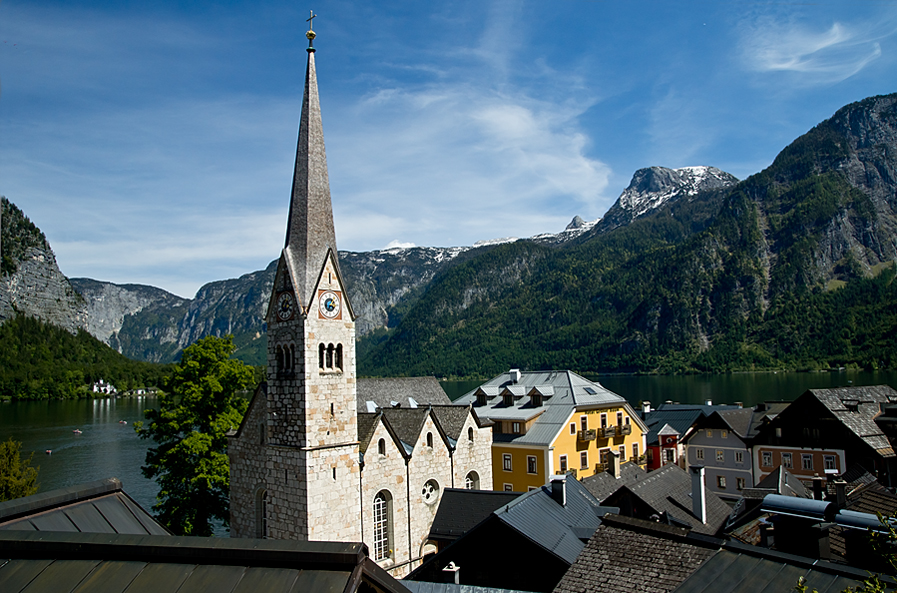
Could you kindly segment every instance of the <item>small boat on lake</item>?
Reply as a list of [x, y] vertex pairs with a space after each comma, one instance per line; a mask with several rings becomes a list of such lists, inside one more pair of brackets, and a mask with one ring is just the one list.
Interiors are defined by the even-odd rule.
[[52, 450], [50, 449], [48, 449], [44, 452], [48, 455], [52, 454]]
[[79, 429], [75, 429], [74, 428], [73, 433], [78, 435], [82, 434], [82, 431]]
[[127, 425], [127, 421], [123, 420], [119, 420], [119, 424]]

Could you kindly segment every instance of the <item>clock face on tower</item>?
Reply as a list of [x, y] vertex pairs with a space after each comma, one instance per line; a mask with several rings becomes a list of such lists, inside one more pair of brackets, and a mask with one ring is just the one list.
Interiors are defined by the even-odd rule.
[[339, 295], [332, 291], [325, 291], [320, 294], [319, 299], [319, 310], [322, 317], [330, 319], [335, 319], [340, 315], [341, 303]]
[[289, 293], [283, 293], [278, 297], [276, 305], [277, 315], [280, 320], [285, 321], [289, 320], [293, 315], [294, 308], [292, 295]]

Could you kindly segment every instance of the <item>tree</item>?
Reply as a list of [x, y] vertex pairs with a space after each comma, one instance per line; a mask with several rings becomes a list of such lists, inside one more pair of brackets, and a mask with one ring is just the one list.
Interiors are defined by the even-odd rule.
[[11, 437], [4, 443], [0, 443], [0, 502], [31, 495], [37, 492], [39, 486], [37, 479], [39, 467], [31, 467], [33, 452], [25, 459], [21, 459], [21, 452], [22, 442], [14, 441]]
[[205, 536], [212, 535], [212, 522], [216, 519], [228, 524], [229, 492], [229, 463], [226, 452], [226, 432], [239, 426], [248, 405], [242, 393], [254, 383], [253, 369], [231, 356], [235, 350], [232, 335], [221, 338], [208, 335], [185, 349], [180, 362], [164, 385], [158, 409], [147, 409], [144, 413], [147, 422], [137, 422], [135, 428], [140, 437], [151, 439], [158, 444], [148, 450], [142, 471], [145, 476], [158, 482], [160, 489], [154, 509], [158, 517], [174, 534]]

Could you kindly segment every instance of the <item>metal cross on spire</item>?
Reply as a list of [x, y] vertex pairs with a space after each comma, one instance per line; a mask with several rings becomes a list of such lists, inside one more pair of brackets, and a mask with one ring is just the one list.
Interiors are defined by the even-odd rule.
[[305, 21], [309, 23], [309, 29], [306, 36], [309, 41], [309, 46], [307, 50], [309, 53], [313, 53], [315, 51], [313, 47], [313, 40], [316, 36], [316, 35], [312, 28], [313, 24], [313, 19], [318, 16], [310, 9], [310, 18]]

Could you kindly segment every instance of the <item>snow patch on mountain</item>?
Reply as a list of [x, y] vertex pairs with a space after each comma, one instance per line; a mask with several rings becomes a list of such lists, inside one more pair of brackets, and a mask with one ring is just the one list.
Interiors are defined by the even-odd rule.
[[693, 166], [674, 169], [659, 167], [651, 167], [636, 171], [629, 186], [624, 190], [617, 202], [620, 208], [629, 213], [631, 219], [637, 218], [661, 206], [673, 198], [684, 196], [693, 196], [703, 191], [727, 187], [739, 181], [734, 176], [714, 167], [702, 166]]

